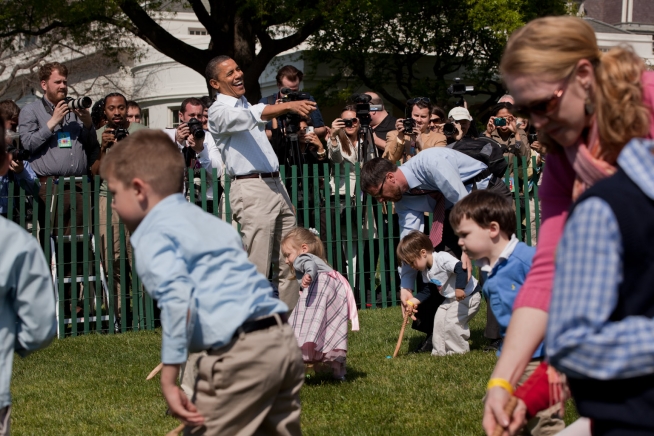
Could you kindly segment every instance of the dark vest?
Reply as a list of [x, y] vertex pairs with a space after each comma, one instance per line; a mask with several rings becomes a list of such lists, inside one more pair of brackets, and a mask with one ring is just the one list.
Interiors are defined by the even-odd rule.
[[[610, 317], [610, 321], [618, 321], [630, 316], [639, 316], [654, 317], [654, 200], [647, 197], [622, 169], [618, 168], [616, 174], [595, 184], [582, 195], [571, 209], [570, 216], [578, 204], [591, 197], [596, 197], [605, 201], [611, 208], [617, 220], [622, 240], [623, 277], [618, 289], [619, 294], [616, 307]], [[598, 430], [597, 434], [634, 435], [654, 434], [654, 374], [639, 377], [604, 381], [589, 379], [568, 378], [569, 384], [580, 414], [592, 418]]]
[[619, 296], [618, 303], [610, 318], [614, 322], [629, 316], [641, 316], [654, 317], [654, 201], [645, 195], [642, 191], [627, 175], [622, 169], [618, 168], [617, 172], [613, 176], [599, 182], [590, 188], [581, 196], [575, 205], [590, 197], [597, 197], [605, 201], [611, 208], [617, 220], [622, 239], [623, 255], [623, 275], [622, 282], [619, 286]]

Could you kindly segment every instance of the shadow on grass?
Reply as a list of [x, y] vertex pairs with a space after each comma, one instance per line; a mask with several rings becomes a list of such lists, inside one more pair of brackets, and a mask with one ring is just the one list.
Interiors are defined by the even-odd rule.
[[471, 330], [471, 343], [470, 347], [471, 351], [474, 350], [481, 350], [490, 343], [490, 340], [484, 336], [484, 328], [475, 328]]
[[347, 367], [347, 371], [344, 381], [335, 380], [330, 372], [326, 372], [308, 373], [305, 378], [305, 385], [313, 386], [324, 385], [333, 385], [346, 384], [354, 381], [358, 379], [365, 379], [367, 376], [367, 372], [359, 371], [355, 368]]

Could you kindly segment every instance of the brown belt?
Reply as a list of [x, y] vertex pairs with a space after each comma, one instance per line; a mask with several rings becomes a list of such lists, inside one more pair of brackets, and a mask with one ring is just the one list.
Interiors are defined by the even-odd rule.
[[232, 180], [246, 179], [265, 178], [275, 178], [279, 177], [279, 173], [277, 170], [276, 172], [268, 173], [255, 173], [244, 175], [240, 175], [234, 176], [233, 175]]

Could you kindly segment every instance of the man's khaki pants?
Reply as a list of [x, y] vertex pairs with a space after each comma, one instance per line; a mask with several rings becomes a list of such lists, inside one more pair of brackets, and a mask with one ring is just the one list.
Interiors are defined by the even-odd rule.
[[185, 428], [184, 435], [219, 435], [223, 436], [240, 435], [269, 435], [292, 436], [301, 434], [300, 419], [301, 410], [299, 393], [304, 381], [305, 369], [300, 350], [292, 328], [278, 319], [278, 324], [267, 329], [240, 335], [227, 345], [211, 352], [197, 360], [198, 374], [193, 402], [205, 420], [202, 426]]
[[299, 286], [293, 274], [292, 279], [289, 266], [285, 264], [281, 249], [281, 240], [289, 231], [295, 227], [296, 221], [291, 202], [286, 190], [280, 178], [254, 178], [233, 180], [229, 194], [234, 220], [240, 224], [244, 247], [248, 254], [249, 259], [257, 268], [258, 272], [268, 278], [272, 269], [272, 279], [273, 287], [277, 287], [280, 299], [289, 306], [289, 311], [294, 309], [299, 297]]

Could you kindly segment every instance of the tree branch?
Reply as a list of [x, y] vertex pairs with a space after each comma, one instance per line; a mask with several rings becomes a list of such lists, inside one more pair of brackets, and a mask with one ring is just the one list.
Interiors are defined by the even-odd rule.
[[216, 32], [218, 28], [218, 24], [209, 13], [204, 6], [201, 0], [188, 0], [191, 5], [194, 12], [200, 22], [205, 28], [209, 34], [213, 38], [218, 38], [219, 36]]
[[[10, 74], [8, 78], [0, 88], [0, 96], [2, 96], [9, 88], [12, 84], [18, 72], [18, 71], [33, 68], [39, 64], [43, 59], [51, 53], [54, 46], [50, 46], [40, 54], [35, 59], [31, 59], [25, 62], [14, 65]], [[2, 71], [6, 70], [6, 65], [2, 64]]]
[[183, 42], [169, 33], [147, 14], [141, 7], [136, 0], [123, 0], [118, 3], [121, 9], [134, 24], [134, 26], [122, 26], [130, 31], [160, 52], [176, 61], [188, 66], [203, 75], [208, 54], [207, 50], [199, 49]]

